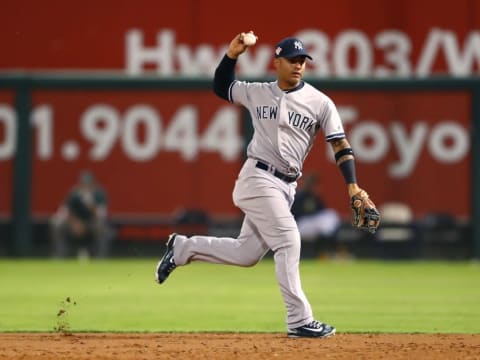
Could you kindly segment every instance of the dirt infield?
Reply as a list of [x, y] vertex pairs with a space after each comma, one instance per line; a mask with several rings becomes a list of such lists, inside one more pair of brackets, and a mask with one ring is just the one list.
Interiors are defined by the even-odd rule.
[[129, 359], [254, 359], [450, 359], [480, 359], [480, 335], [408, 334], [339, 334], [327, 339], [289, 339], [283, 334], [195, 333], [168, 334], [164, 333], [154, 334], [89, 334], [85, 333], [75, 334], [26, 334], [4, 333], [0, 335], [0, 358], [9, 360], [28, 359], [44, 360], [49, 359], [114, 359], [118, 360]]

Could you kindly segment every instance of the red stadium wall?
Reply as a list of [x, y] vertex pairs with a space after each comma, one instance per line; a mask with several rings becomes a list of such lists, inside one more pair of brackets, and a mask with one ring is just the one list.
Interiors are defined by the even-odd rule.
[[[127, 1], [88, 1], [76, 2], [19, 0], [2, 4], [0, 14], [0, 70], [105, 70], [137, 75], [210, 77], [233, 34], [253, 29], [260, 37], [259, 43], [239, 60], [238, 75], [245, 77], [262, 77], [271, 74], [271, 56], [275, 43], [282, 37], [296, 35], [306, 42], [315, 60], [309, 65], [307, 76], [312, 79], [327, 77], [388, 77], [403, 76], [426, 77], [436, 74], [467, 76], [480, 73], [480, 4], [473, 0], [458, 0], [453, 9], [449, 3], [433, 1], [341, 0], [335, 2], [305, 1], [298, 7], [273, 6], [269, 3], [245, 1], [245, 8], [255, 9], [247, 14], [224, 1], [176, 1], [174, 6], [151, 0]], [[34, 93], [33, 199], [32, 206], [35, 216], [46, 215], [54, 211], [83, 168], [92, 169], [108, 191], [112, 213], [116, 215], [148, 215], [167, 214], [183, 207], [203, 208], [214, 214], [238, 214], [231, 201], [231, 191], [244, 154], [241, 142], [243, 131], [241, 112], [207, 91], [165, 92], [66, 92], [43, 91]], [[463, 217], [470, 216], [470, 98], [464, 92], [379, 93], [338, 91], [329, 94], [337, 104], [345, 122], [348, 136], [355, 149], [360, 180], [379, 204], [392, 200], [407, 202], [419, 217], [432, 210], [448, 211]], [[319, 171], [327, 202], [348, 217], [343, 182], [321, 137], [306, 162], [305, 171]], [[11, 189], [15, 120], [12, 91], [1, 91], [0, 96], [0, 183], [3, 189]], [[0, 214], [8, 215], [11, 210], [11, 194], [7, 191], [0, 194]]]

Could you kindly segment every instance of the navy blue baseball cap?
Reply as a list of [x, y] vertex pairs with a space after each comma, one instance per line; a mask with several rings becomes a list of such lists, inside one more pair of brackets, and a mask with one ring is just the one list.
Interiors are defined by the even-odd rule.
[[275, 57], [277, 58], [282, 57], [287, 58], [291, 58], [299, 56], [304, 56], [312, 60], [312, 57], [306, 52], [305, 47], [302, 41], [293, 37], [289, 37], [282, 40], [276, 45], [275, 52]]

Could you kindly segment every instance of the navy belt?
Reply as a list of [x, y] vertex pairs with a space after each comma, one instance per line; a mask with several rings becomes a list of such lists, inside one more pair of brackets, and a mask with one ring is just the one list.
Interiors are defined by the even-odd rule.
[[271, 166], [267, 164], [257, 160], [256, 167], [269, 172], [273, 174], [276, 177], [284, 181], [289, 183], [293, 182], [297, 180], [298, 176], [289, 176], [282, 173], [276, 170], [276, 168], [272, 173], [271, 168]]

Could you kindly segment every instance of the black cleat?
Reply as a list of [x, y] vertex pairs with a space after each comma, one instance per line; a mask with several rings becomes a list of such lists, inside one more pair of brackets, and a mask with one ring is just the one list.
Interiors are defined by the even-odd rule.
[[324, 323], [314, 320], [311, 322], [303, 326], [291, 329], [288, 329], [288, 337], [295, 338], [301, 337], [320, 338], [325, 338], [335, 334], [336, 329], [334, 327]]
[[176, 265], [172, 255], [174, 254], [173, 249], [176, 235], [178, 234], [174, 233], [170, 235], [166, 244], [167, 248], [165, 253], [162, 258], [159, 262], [156, 269], [156, 275], [155, 273], [156, 280], [159, 284], [163, 283], [168, 277], [172, 271], [176, 268]]

